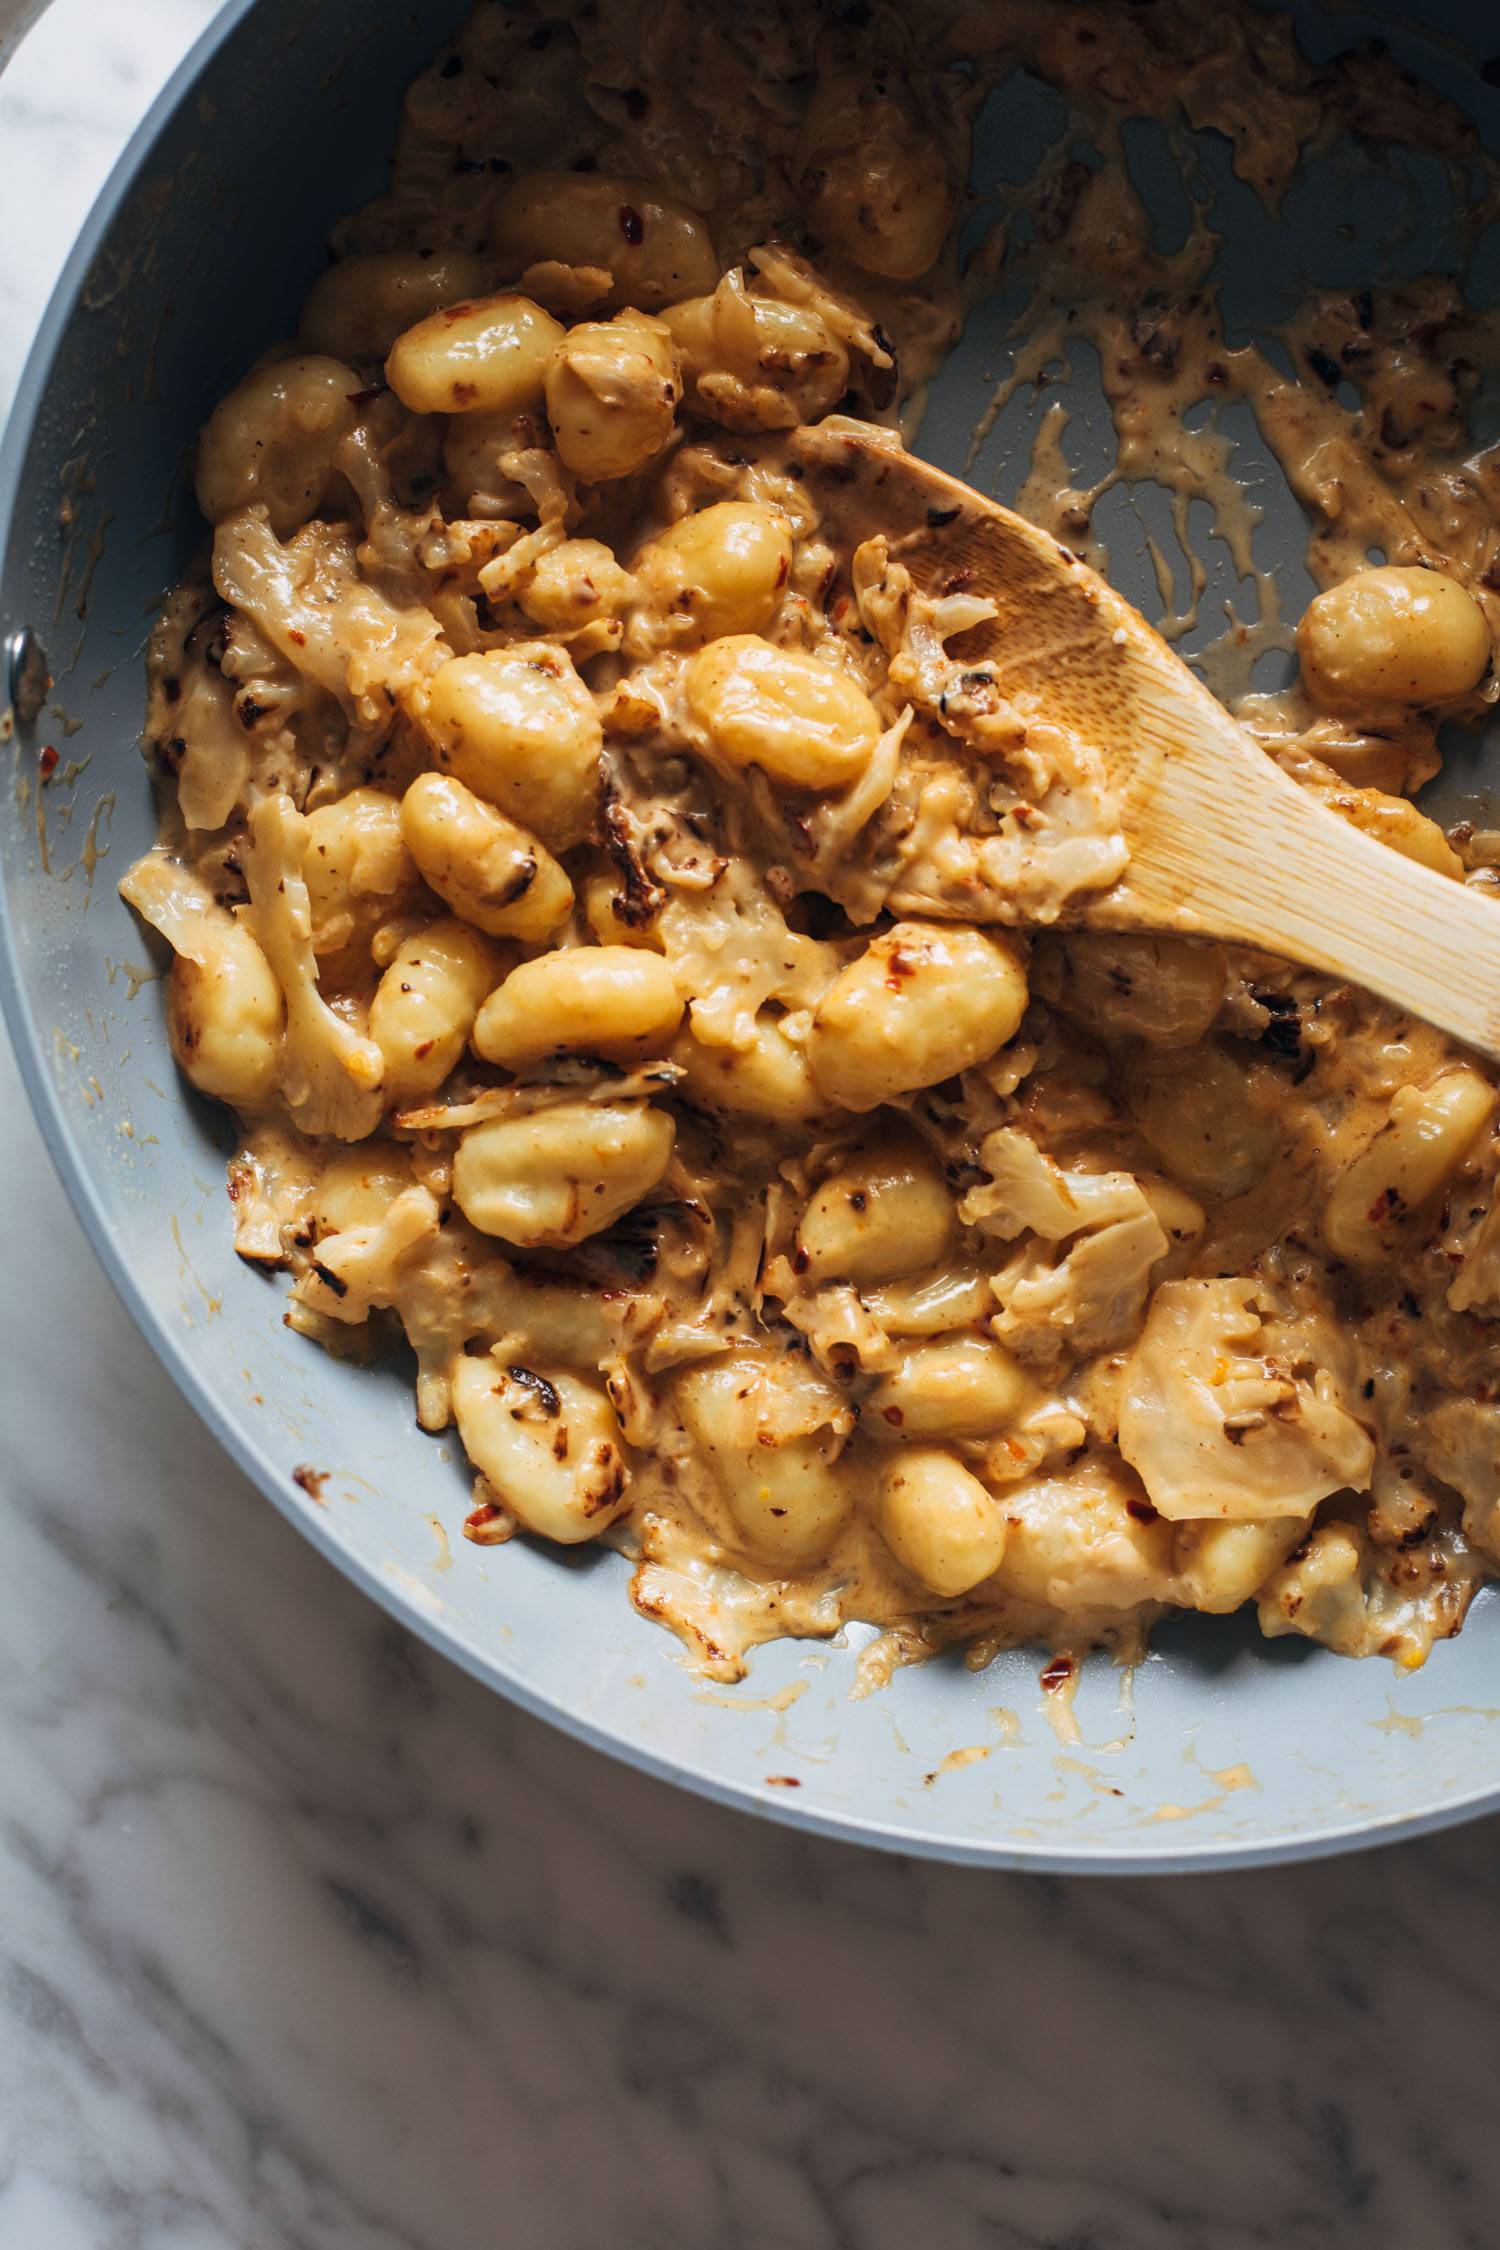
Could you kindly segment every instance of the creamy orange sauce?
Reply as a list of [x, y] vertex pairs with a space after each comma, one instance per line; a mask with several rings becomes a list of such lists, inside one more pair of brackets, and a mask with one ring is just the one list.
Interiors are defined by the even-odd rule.
[[[1102, 568], [1094, 511], [1115, 484], [1164, 486], [1189, 580], [1151, 549], [1170, 638], [1198, 622], [1206, 583], [1187, 512], [1202, 500], [1255, 602], [1203, 659], [1206, 675], [1298, 783], [1396, 848], [1493, 889], [1500, 841], [1470, 830], [1450, 844], [1406, 797], [1437, 769], [1437, 718], [1481, 719], [1497, 693], [1491, 664], [1438, 701], [1250, 695], [1255, 658], [1294, 645], [1215, 406], [1246, 401], [1307, 515], [1313, 580], [1334, 589], [1379, 556], [1466, 588], [1486, 637], [1500, 627], [1500, 470], [1467, 423], [1497, 332], [1442, 278], [1318, 298], [1274, 340], [1226, 343], [1205, 214], [1163, 255], [1123, 161], [1127, 118], [1228, 136], [1238, 176], [1274, 208], [1303, 157], [1348, 130], [1482, 173], [1475, 236], [1500, 205], [1466, 119], [1371, 53], [1313, 72], [1279, 15], [994, 0], [929, 10], [480, 9], [409, 94], [389, 192], [338, 230], [335, 276], [204, 433], [198, 475], [213, 547], [167, 604], [151, 645], [149, 735], [162, 783], [162, 843], [124, 892], [175, 949], [167, 1003], [182, 1067], [242, 1117], [229, 1183], [240, 1253], [290, 1273], [292, 1328], [344, 1355], [411, 1346], [423, 1426], [457, 1425], [477, 1469], [467, 1537], [605, 1537], [631, 1556], [633, 1597], [714, 1679], [736, 1680], [756, 1643], [876, 1624], [858, 1681], [959, 1643], [973, 1665], [1015, 1642], [1132, 1654], [1172, 1609], [1258, 1607], [1262, 1627], [1418, 1664], [1500, 1562], [1500, 1227], [1486, 1074], [1364, 995], [1243, 949], [1095, 934], [1076, 926], [1126, 857], [1104, 778], [1045, 711], [1000, 709], [954, 651], [984, 589], [916, 596], [898, 554], [813, 497], [800, 425], [834, 412], [907, 433], [968, 312], [1002, 281], [1026, 294], [972, 458], [1015, 393], [1097, 352], [1117, 460], [1087, 487], [1068, 469], [1066, 399], [1042, 417], [1021, 507]], [[1069, 128], [961, 266], [968, 134], [989, 93], [1022, 65], [1065, 95]], [[594, 964], [619, 954], [610, 1002], [494, 1000], [535, 963]], [[727, 502], [761, 560], [671, 559], [669, 533]], [[499, 328], [472, 364], [441, 338], [495, 295]], [[703, 657], [748, 635], [769, 668], [719, 676]], [[1063, 1669], [1042, 1706], [1068, 1740], [1076, 1672]], [[457, 823], [490, 839], [483, 883]]]

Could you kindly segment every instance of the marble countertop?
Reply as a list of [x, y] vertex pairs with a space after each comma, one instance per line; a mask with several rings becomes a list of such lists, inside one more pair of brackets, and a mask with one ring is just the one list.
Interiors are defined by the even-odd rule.
[[[1071, 1882], [924, 1867], [770, 1829], [639, 1778], [516, 1713], [422, 1649], [340, 1580], [249, 1487], [190, 1416], [103, 1283], [51, 1173], [7, 1054], [0, 1071], [0, 1357], [7, 1439], [0, 1487], [0, 2250], [769, 2250], [1366, 2250], [1487, 2250], [1500, 2178], [1490, 2088], [1500, 1976], [1499, 1823], [1335, 1864], [1179, 1881]], [[0, 91], [0, 403], [65, 247], [127, 129], [212, 9], [210, 0], [57, 0]]]

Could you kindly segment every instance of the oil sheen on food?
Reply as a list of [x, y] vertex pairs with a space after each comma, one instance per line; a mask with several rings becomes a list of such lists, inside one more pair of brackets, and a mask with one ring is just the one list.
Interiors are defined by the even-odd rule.
[[[456, 1428], [475, 1480], [450, 1503], [474, 1542], [608, 1540], [631, 1558], [631, 1597], [716, 1678], [737, 1679], [756, 1642], [875, 1624], [860, 1680], [947, 1646], [1134, 1649], [1169, 1611], [1257, 1608], [1262, 1629], [1419, 1664], [1500, 1564], [1500, 1227], [1494, 1082], [1473, 1057], [1359, 992], [1246, 949], [1077, 928], [1127, 866], [1104, 774], [1034, 700], [997, 726], [962, 657], [984, 588], [920, 597], [879, 535], [852, 546], [812, 498], [805, 427], [833, 415], [908, 433], [971, 308], [1001, 285], [1024, 292], [989, 413], [1083, 342], [1097, 352], [1119, 458], [1102, 484], [1073, 483], [1061, 401], [1043, 420], [1021, 505], [1083, 554], [1106, 486], [1145, 478], [1209, 507], [1257, 600], [1205, 656], [1205, 673], [1294, 780], [1345, 818], [1456, 881], [1496, 889], [1500, 838], [1440, 830], [1410, 799], [1437, 769], [1439, 721], [1482, 722], [1496, 694], [1500, 463], [1468, 426], [1497, 338], [1450, 277], [1318, 297], [1274, 340], [1225, 338], [1204, 211], [1164, 254], [1123, 161], [1127, 120], [1228, 137], [1241, 181], [1273, 208], [1302, 160], [1345, 135], [1448, 164], [1478, 239], [1500, 199], [1467, 117], [1369, 49], [1315, 71], [1283, 18], [1161, 0], [1152, 5], [563, 6], [482, 6], [408, 93], [389, 192], [343, 225], [299, 319], [212, 414], [195, 457], [206, 548], [153, 634], [147, 737], [162, 803], [161, 840], [122, 888], [173, 952], [165, 1002], [180, 1068], [240, 1121], [229, 1189], [240, 1254], [290, 1274], [289, 1324], [312, 1344], [376, 1363], [409, 1346], [423, 1428]], [[1306, 513], [1315, 601], [1295, 620], [1253, 564], [1254, 516], [1217, 413], [1246, 401]], [[1068, 127], [1032, 178], [975, 218], [967, 142], [983, 103], [1021, 67], [1065, 97]], [[1298, 684], [1251, 695], [1252, 660], [1296, 636]]]

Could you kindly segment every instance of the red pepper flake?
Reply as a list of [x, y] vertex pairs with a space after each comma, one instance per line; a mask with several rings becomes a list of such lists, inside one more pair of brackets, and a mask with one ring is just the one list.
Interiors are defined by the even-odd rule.
[[324, 1489], [330, 1473], [304, 1464], [293, 1468], [292, 1481], [319, 1505], [326, 1505]]
[[59, 753], [55, 746], [48, 744], [40, 751], [38, 763], [41, 777], [44, 781], [52, 776], [59, 763]]
[[627, 243], [633, 247], [642, 244], [644, 237], [644, 223], [639, 213], [630, 204], [622, 204], [618, 211], [618, 220], [623, 235]]
[[300, 647], [306, 645], [306, 634], [299, 629], [291, 628], [288, 632], [288, 638]]
[[483, 1501], [463, 1521], [463, 1534], [466, 1539], [482, 1547], [494, 1546], [506, 1543], [517, 1530], [516, 1520], [501, 1505]]
[[799, 1779], [790, 1775], [774, 1774], [766, 1777], [767, 1785], [793, 1789], [800, 1788], [801, 1784]]
[[1060, 1654], [1051, 1658], [1040, 1674], [1040, 1683], [1045, 1692], [1055, 1692], [1066, 1686], [1072, 1678], [1076, 1668], [1074, 1658], [1065, 1654]]

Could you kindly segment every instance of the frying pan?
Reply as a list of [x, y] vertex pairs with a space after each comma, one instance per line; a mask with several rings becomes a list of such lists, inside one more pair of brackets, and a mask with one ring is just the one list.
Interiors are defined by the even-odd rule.
[[[235, 1259], [224, 1201], [225, 1122], [176, 1080], [144, 939], [115, 894], [115, 879], [153, 836], [152, 798], [138, 750], [147, 613], [201, 536], [183, 473], [183, 447], [216, 399], [276, 331], [289, 332], [333, 219], [378, 189], [404, 85], [461, 17], [459, 0], [373, 8], [364, 0], [228, 0], [137, 133], [83, 230], [42, 328], [0, 452], [0, 624], [16, 662], [15, 785], [0, 793], [0, 998], [51, 1151], [105, 1270], [183, 1391], [237, 1462], [331, 1560], [416, 1633], [512, 1699], [615, 1755], [727, 1802], [827, 1833], [970, 1863], [1105, 1872], [1265, 1863], [1408, 1834], [1500, 1806], [1500, 1603], [1482, 1594], [1463, 1633], [1411, 1676], [1292, 1640], [1263, 1642], [1247, 1618], [1172, 1623], [1133, 1675], [1093, 1658], [1070, 1707], [1041, 1691], [1038, 1652], [1012, 1652], [977, 1674], [953, 1659], [906, 1671], [861, 1701], [851, 1696], [858, 1645], [783, 1643], [759, 1653], [742, 1688], [708, 1688], [630, 1607], [619, 1556], [464, 1544], [467, 1481], [455, 1445], [417, 1432], [406, 1370], [343, 1367], [283, 1327], [283, 1291]], [[1453, 262], [1460, 230], [1448, 171], [1421, 158], [1379, 164], [1340, 147], [1309, 163], [1273, 221], [1233, 177], [1226, 146], [1206, 136], [1200, 162], [1226, 242], [1221, 280], [1232, 335], [1287, 316], [1310, 283], [1350, 286]], [[1489, 146], [1500, 146], [1500, 94], [1474, 66], [1484, 9], [1427, 0], [1409, 21], [1299, 4], [1298, 30], [1314, 62], [1373, 34], [1472, 112]], [[935, 393], [920, 442], [955, 470], [1005, 356], [1005, 295], [980, 308]], [[1057, 96], [1024, 77], [994, 95], [976, 138], [976, 185], [1023, 179], [1064, 122]], [[1239, 466], [1268, 512], [1256, 546], [1294, 616], [1306, 594], [1303, 521], [1244, 415]], [[1152, 615], [1159, 609], [1140, 526], [1170, 535], [1163, 494], [1111, 492], [1100, 515], [1117, 582]], [[1185, 223], [1181, 188], [1163, 135], [1147, 126], [1128, 135], [1131, 166], [1166, 240]], [[1023, 473], [1034, 401], [1019, 395], [995, 424], [974, 474], [1007, 497]], [[1087, 364], [1074, 363], [1068, 441], [1080, 481], [1107, 465], [1109, 427]], [[1444, 817], [1484, 804], [1487, 746], [1461, 741], [1438, 788]], [[1205, 632], [1245, 590], [1212, 540]], [[1493, 294], [1500, 242], [1480, 246], [1473, 289]], [[48, 749], [57, 751], [38, 826], [36, 775]], [[19, 12], [0, 0], [0, 49]]]

